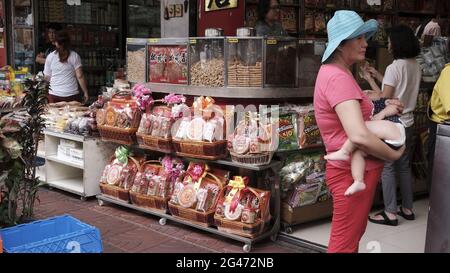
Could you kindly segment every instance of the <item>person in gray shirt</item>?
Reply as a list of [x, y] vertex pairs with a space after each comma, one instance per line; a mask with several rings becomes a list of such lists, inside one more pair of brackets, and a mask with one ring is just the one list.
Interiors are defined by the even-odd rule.
[[255, 27], [257, 36], [288, 36], [287, 32], [283, 28], [280, 22], [279, 23], [280, 17], [280, 9], [278, 0], [260, 0], [258, 7], [258, 21]]

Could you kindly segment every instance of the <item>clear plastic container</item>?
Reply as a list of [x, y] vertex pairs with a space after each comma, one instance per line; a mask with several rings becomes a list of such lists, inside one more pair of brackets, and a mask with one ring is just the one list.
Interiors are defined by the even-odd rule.
[[293, 38], [283, 37], [277, 37], [273, 38], [265, 38], [265, 81], [264, 85], [267, 87], [296, 87], [297, 71], [297, 40]]
[[253, 37], [236, 37], [234, 38], [227, 38], [226, 43], [228, 55], [227, 56], [228, 60], [227, 65], [227, 76], [228, 86], [233, 87], [263, 87], [263, 38]]
[[224, 51], [225, 37], [204, 37], [202, 38], [194, 38], [190, 39], [189, 43], [190, 85], [206, 87], [223, 87], [225, 84], [225, 62]]
[[146, 48], [147, 40], [145, 39], [141, 39], [127, 38], [127, 75], [128, 81], [135, 83], [141, 83], [146, 82], [146, 52], [147, 52]]

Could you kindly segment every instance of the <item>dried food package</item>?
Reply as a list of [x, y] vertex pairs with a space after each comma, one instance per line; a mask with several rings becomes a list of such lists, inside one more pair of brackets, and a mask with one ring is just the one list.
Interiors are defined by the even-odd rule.
[[313, 184], [300, 184], [296, 186], [291, 195], [289, 199], [289, 205], [293, 208], [309, 205], [316, 203], [319, 194], [322, 186], [322, 183], [317, 183]]
[[305, 106], [298, 114], [297, 120], [298, 130], [298, 144], [299, 148], [304, 148], [323, 145], [323, 142], [321, 136], [320, 131], [317, 124], [314, 113], [314, 110], [312, 106]]
[[298, 149], [297, 132], [297, 121], [296, 114], [290, 113], [288, 114], [280, 115], [277, 130], [279, 141], [278, 151], [290, 150]]
[[187, 54], [187, 49], [185, 45], [151, 45], [149, 48], [149, 81], [153, 83], [187, 84], [188, 77]]

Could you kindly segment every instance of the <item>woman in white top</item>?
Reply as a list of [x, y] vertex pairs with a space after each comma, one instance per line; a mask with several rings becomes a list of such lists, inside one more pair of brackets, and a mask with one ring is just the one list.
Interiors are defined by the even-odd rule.
[[80, 101], [81, 99], [78, 83], [79, 83], [84, 94], [84, 98], [83, 102], [85, 103], [89, 100], [87, 84], [83, 74], [80, 56], [75, 52], [70, 49], [70, 38], [68, 34], [63, 31], [56, 32], [56, 40], [55, 42], [56, 50], [49, 54], [45, 61], [44, 74], [46, 79], [50, 81], [49, 102], [54, 103], [64, 101]]
[[[394, 162], [386, 163], [382, 175], [382, 184], [385, 209], [384, 213], [379, 213], [368, 220], [372, 222], [380, 224], [393, 225], [397, 225], [397, 214], [408, 220], [414, 220], [415, 216], [413, 212], [413, 196], [412, 185], [413, 179], [410, 164], [410, 160], [412, 153], [412, 142], [414, 131], [413, 127], [414, 121], [413, 111], [415, 111], [421, 79], [421, 69], [415, 58], [420, 52], [420, 45], [412, 29], [404, 25], [394, 26], [389, 32], [388, 41], [388, 49], [395, 59], [387, 68], [384, 76], [372, 67], [367, 67], [363, 73], [365, 78], [371, 86], [374, 92], [378, 93], [383, 98], [397, 98], [405, 105], [404, 110], [400, 117], [400, 122], [405, 126], [406, 132], [406, 149], [401, 158]], [[396, 181], [398, 175], [402, 198], [402, 206], [397, 210]], [[374, 78], [382, 83], [382, 91], [378, 86]]]

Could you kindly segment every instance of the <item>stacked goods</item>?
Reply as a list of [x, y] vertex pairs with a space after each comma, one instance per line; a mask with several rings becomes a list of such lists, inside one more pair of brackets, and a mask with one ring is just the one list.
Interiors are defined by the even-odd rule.
[[269, 164], [273, 155], [274, 147], [273, 149], [272, 133], [273, 131], [272, 124], [265, 124], [259, 121], [256, 113], [247, 112], [243, 120], [239, 122], [233, 134], [229, 139], [229, 150], [233, 161], [243, 164], [258, 165], [262, 165]]
[[223, 59], [214, 58], [207, 60], [203, 61], [199, 61], [195, 63], [191, 66], [190, 72], [191, 76], [191, 85], [197, 86], [214, 87], [224, 87], [224, 72], [225, 64]]
[[105, 104], [104, 108], [97, 111], [96, 117], [98, 129], [103, 140], [110, 141], [122, 144], [129, 145], [133, 144], [135, 141], [135, 134], [139, 126], [141, 115], [136, 96], [135, 98], [130, 91], [122, 91], [113, 95], [111, 101]]
[[281, 108], [281, 113], [278, 119], [278, 127], [277, 131], [279, 135], [279, 143], [278, 150], [281, 151], [301, 149], [320, 146], [323, 144], [319, 129], [315, 119], [314, 110], [312, 105], [299, 106], [295, 105], [288, 105]]
[[327, 201], [330, 197], [325, 182], [325, 161], [322, 153], [314, 153], [316, 154], [302, 155], [294, 155], [288, 158], [285, 165], [280, 172], [282, 196], [284, 201], [292, 208], [295, 208], [316, 203], [319, 199], [320, 202]]
[[214, 215], [218, 199], [229, 178], [229, 172], [227, 171], [216, 169], [210, 169], [209, 166], [203, 163], [190, 163], [185, 176], [182, 182], [176, 182], [174, 188], [173, 193], [168, 204], [171, 214], [176, 217], [182, 218], [203, 226], [211, 226], [214, 221]]
[[175, 136], [173, 142], [177, 155], [204, 159], [215, 160], [226, 156], [226, 148], [227, 142], [224, 138], [224, 126], [225, 126], [223, 110], [218, 106], [214, 104], [215, 102], [211, 97], [199, 97], [193, 104], [194, 115], [192, 117], [184, 115], [174, 127]]
[[228, 85], [234, 87], [262, 87], [262, 62], [256, 62], [256, 64], [252, 66], [250, 65], [246, 65], [237, 60], [233, 60], [235, 61], [230, 62], [228, 66]]
[[265, 223], [270, 220], [269, 202], [270, 200], [270, 192], [252, 188], [247, 186], [248, 182], [248, 178], [238, 176], [231, 179], [223, 192], [217, 204], [214, 217], [215, 223], [219, 230], [247, 237], [253, 238], [262, 233], [264, 230]]
[[136, 135], [140, 146], [145, 149], [155, 150], [168, 153], [173, 152], [172, 137], [172, 129], [173, 125], [178, 119], [182, 117], [179, 110], [183, 111], [186, 110], [189, 114], [190, 110], [184, 103], [185, 101], [185, 96], [170, 94], [161, 101], [165, 103], [169, 106], [162, 105], [153, 107], [152, 112], [143, 114], [138, 131]]
[[[63, 102], [48, 104], [46, 113], [44, 116], [46, 128], [58, 132], [64, 132], [67, 127], [68, 127], [68, 123], [72, 124], [72, 121], [82, 117], [85, 117], [89, 115], [87, 107], [83, 107], [79, 102], [74, 101], [72, 102]], [[88, 131], [90, 130], [89, 126], [93, 123], [89, 123], [87, 119], [85, 124], [83, 121], [82, 131]], [[79, 130], [79, 124], [77, 124], [77, 133]], [[95, 129], [95, 125], [90, 128]]]
[[105, 168], [100, 179], [100, 191], [104, 194], [117, 199], [128, 202], [130, 201], [130, 196], [129, 192], [134, 182], [136, 174], [140, 169], [144, 161], [142, 158], [135, 158], [131, 156], [129, 149], [122, 146], [116, 149], [115, 155], [110, 162]]
[[166, 156], [160, 161], [147, 161], [142, 164], [135, 177], [133, 185], [130, 191], [131, 202], [139, 206], [160, 211], [166, 213], [168, 208], [167, 204], [171, 196], [172, 196], [175, 183], [180, 182], [184, 171], [184, 165], [180, 159], [172, 158], [170, 156]]

